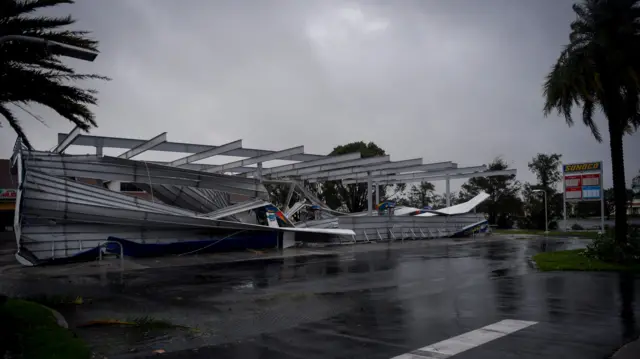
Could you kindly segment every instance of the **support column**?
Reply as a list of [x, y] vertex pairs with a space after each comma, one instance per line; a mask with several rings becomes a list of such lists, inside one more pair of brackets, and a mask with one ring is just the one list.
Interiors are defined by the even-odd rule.
[[380, 202], [380, 190], [381, 186], [379, 184], [375, 184], [375, 191], [376, 189], [375, 196], [376, 204], [377, 206]]
[[450, 179], [448, 175], [446, 178], [446, 190], [445, 194], [446, 200], [446, 207], [450, 207], [451, 206], [451, 202], [450, 185]]
[[284, 210], [285, 212], [288, 211], [291, 200], [295, 190], [295, 186], [296, 186], [295, 182], [291, 182], [289, 190], [287, 196], [286, 201], [284, 204]]
[[373, 212], [373, 206], [372, 179], [371, 172], [367, 172], [367, 195], [368, 211], [368, 215], [371, 216]]
[[263, 179], [262, 176], [262, 162], [258, 162], [257, 165], [257, 170], [256, 175], [261, 184]]
[[[101, 143], [95, 146], [96, 154], [98, 156], [102, 157], [103, 155], [103, 148], [102, 141], [99, 142]], [[96, 185], [101, 186], [99, 187], [104, 187], [104, 181], [98, 179], [97, 181], [96, 179]]]

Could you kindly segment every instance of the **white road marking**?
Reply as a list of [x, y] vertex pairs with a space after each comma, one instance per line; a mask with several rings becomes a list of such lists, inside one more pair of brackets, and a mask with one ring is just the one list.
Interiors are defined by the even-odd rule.
[[512, 320], [506, 319], [495, 323], [431, 345], [415, 350], [415, 351], [397, 356], [391, 359], [444, 359], [489, 342], [533, 325], [538, 323], [531, 321]]

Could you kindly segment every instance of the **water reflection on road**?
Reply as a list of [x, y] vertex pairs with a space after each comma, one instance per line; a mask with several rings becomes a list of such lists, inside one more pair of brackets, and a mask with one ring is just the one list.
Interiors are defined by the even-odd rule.
[[[568, 325], [583, 325], [597, 318], [601, 326], [613, 317], [619, 324], [616, 330], [606, 329], [619, 340], [637, 335], [634, 300], [637, 288], [634, 276], [602, 273], [539, 273], [530, 266], [528, 258], [537, 252], [583, 247], [585, 242], [577, 240], [542, 240], [479, 240], [471, 243], [430, 246], [394, 245], [385, 250], [369, 251], [344, 251], [331, 256], [314, 256], [228, 264], [167, 268], [97, 276], [69, 275], [43, 281], [31, 281], [27, 286], [13, 290], [72, 294], [92, 298], [91, 302], [66, 313], [71, 325], [97, 319], [122, 319], [147, 316], [198, 329], [194, 330], [156, 330], [146, 333], [120, 328], [96, 328], [79, 330], [78, 334], [88, 340], [97, 351], [110, 357], [114, 355], [133, 355], [161, 348], [171, 353], [260, 338], [270, 350], [286, 346], [289, 355], [330, 357], [325, 343], [311, 343], [307, 337], [327, 336], [347, 355], [355, 340], [368, 348], [381, 345], [392, 352], [394, 347], [410, 347], [426, 340], [457, 335], [469, 328], [480, 327], [504, 317], [528, 319]], [[362, 354], [363, 347], [355, 346], [354, 357]]]

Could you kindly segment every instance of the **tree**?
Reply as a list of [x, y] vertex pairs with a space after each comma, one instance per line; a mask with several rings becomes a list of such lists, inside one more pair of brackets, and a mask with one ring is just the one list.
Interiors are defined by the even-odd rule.
[[412, 185], [410, 192], [408, 196], [408, 201], [409, 205], [413, 207], [422, 208], [433, 204], [435, 187], [432, 183], [423, 181], [416, 185]]
[[639, 103], [640, 85], [640, 51], [640, 33], [638, 24], [640, 20], [640, 0], [584, 0], [572, 6], [577, 18], [571, 24], [570, 42], [564, 49], [546, 79], [544, 86], [545, 105], [543, 114], [548, 115], [554, 110], [563, 115], [568, 125], [573, 125], [572, 110], [574, 106], [582, 108], [582, 120], [590, 129], [597, 141], [602, 142], [602, 137], [594, 119], [594, 112], [602, 109], [608, 124], [616, 214], [615, 223], [615, 241], [619, 246], [627, 243], [626, 193], [623, 144], [624, 134], [637, 130], [640, 125]]
[[550, 155], [539, 153], [528, 164], [530, 171], [533, 172], [538, 180], [538, 184], [540, 188], [546, 191], [553, 190], [555, 193], [555, 188], [551, 188], [561, 181], [562, 177], [560, 169], [562, 155], [558, 154], [550, 154]]
[[[351, 213], [364, 211], [367, 207], [367, 182], [362, 183], [345, 185], [339, 182], [329, 181], [322, 183], [319, 195], [331, 209], [341, 209]], [[385, 151], [372, 142], [367, 143], [361, 141], [335, 147], [329, 155], [341, 155], [356, 152], [361, 152], [362, 158], [386, 155]], [[373, 186], [373, 191], [372, 195], [375, 199], [375, 193], [380, 187], [380, 193], [385, 195], [387, 186]], [[379, 197], [384, 199], [384, 195]]]
[[274, 184], [268, 184], [264, 186], [266, 187], [270, 194], [270, 199], [273, 204], [280, 209], [284, 211], [287, 205], [291, 205], [301, 200], [301, 198], [297, 191], [293, 192], [291, 199], [289, 203], [285, 203], [287, 199], [290, 189], [290, 185]]
[[[471, 178], [465, 183], [461, 187], [459, 198], [462, 202], [467, 201], [482, 192], [489, 194], [489, 198], [479, 206], [477, 210], [488, 214], [488, 220], [490, 224], [496, 225], [500, 228], [511, 228], [515, 217], [521, 213], [522, 204], [518, 196], [521, 185], [515, 178], [515, 174], [509, 176], [477, 177]], [[509, 165], [501, 158], [497, 158], [487, 165], [489, 171], [497, 171], [509, 169]]]
[[[552, 230], [557, 224], [556, 220], [562, 216], [563, 208], [562, 202], [563, 198], [562, 194], [557, 191], [558, 184], [562, 179], [562, 175], [560, 169], [562, 156], [559, 154], [548, 154], [538, 153], [528, 164], [529, 169], [536, 177], [538, 181], [536, 184], [525, 183], [522, 189], [522, 195], [524, 202], [523, 210], [525, 215], [521, 220], [519, 225], [524, 228], [545, 229], [545, 206], [547, 206], [549, 226]], [[544, 203], [545, 195], [533, 191], [536, 190], [543, 190], [546, 194], [548, 204]]]
[[[93, 79], [108, 80], [108, 78], [92, 74], [79, 74], [62, 62], [59, 55], [51, 54], [45, 47], [22, 41], [8, 41], [0, 44], [0, 114], [29, 148], [32, 148], [12, 108], [18, 108], [40, 120], [25, 107], [35, 103], [48, 107], [86, 131], [97, 125], [89, 105], [97, 105], [96, 91], [75, 86], [70, 83], [80, 80]], [[42, 38], [97, 52], [98, 42], [88, 37], [89, 33], [85, 31], [69, 30], [64, 27], [74, 24], [75, 20], [70, 16], [63, 17], [33, 16], [34, 11], [62, 4], [72, 4], [73, 0], [1, 0], [0, 5], [0, 37], [11, 35], [19, 35]]]

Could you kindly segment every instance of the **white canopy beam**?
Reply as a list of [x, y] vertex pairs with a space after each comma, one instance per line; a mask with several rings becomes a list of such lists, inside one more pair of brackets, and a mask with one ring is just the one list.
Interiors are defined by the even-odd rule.
[[[423, 171], [436, 171], [448, 169], [453, 169], [457, 168], [457, 164], [452, 162], [440, 162], [438, 163], [433, 163], [415, 166], [410, 165], [406, 167], [390, 168], [371, 171], [371, 176], [377, 177], [395, 174]], [[367, 178], [367, 172], [358, 171], [360, 172], [348, 173], [324, 177], [312, 178], [306, 179], [311, 182], [335, 181], [340, 180], [347, 180], [351, 179], [356, 180], [360, 179], [365, 181]]]
[[52, 152], [59, 153], [63, 153], [74, 141], [80, 134], [81, 130], [82, 131], [80, 127], [76, 126], [63, 140], [59, 142], [57, 146], [52, 150]]
[[[391, 163], [390, 160], [390, 156], [386, 155], [387, 156], [379, 156], [363, 158], [342, 163], [326, 165], [283, 172], [276, 174], [277, 177], [303, 176], [304, 179], [308, 176], [312, 176], [316, 173], [323, 173], [338, 168], [338, 170], [345, 168], [350, 171], [353, 168], [359, 166], [367, 166], [385, 164]], [[362, 169], [366, 167], [358, 167]]]
[[[361, 154], [358, 152], [351, 153], [342, 155], [330, 156], [316, 160], [302, 162], [262, 169], [262, 174], [266, 176], [276, 174], [280, 177], [280, 173], [302, 169], [304, 168], [319, 167], [326, 165], [339, 164], [347, 165], [348, 161], [356, 160], [361, 158]], [[248, 171], [246, 175], [254, 175], [258, 172], [253, 168], [252, 171]]]
[[[465, 167], [461, 168], [447, 169], [434, 171], [409, 173], [375, 177], [372, 179], [375, 183], [384, 184], [391, 181], [397, 180], [407, 182], [413, 180], [420, 180], [427, 177], [441, 176], [450, 175], [463, 174], [477, 172], [486, 170], [486, 165], [481, 166]], [[349, 184], [356, 183], [356, 180], [349, 179], [341, 182], [344, 184]]]
[[[425, 181], [437, 181], [449, 179], [462, 179], [478, 177], [508, 176], [515, 175], [517, 174], [517, 170], [513, 169], [512, 170], [492, 171], [483, 171], [451, 175], [440, 175], [436, 174], [430, 177], [426, 177], [410, 179], [398, 180], [388, 180], [376, 182], [380, 185], [389, 185], [403, 183], [407, 183]], [[352, 184], [357, 182], [352, 180], [344, 181], [343, 180], [343, 184]]]
[[[73, 143], [74, 146], [88, 146], [92, 147], [101, 146], [108, 148], [131, 149], [143, 144], [148, 141], [143, 140], [117, 137], [112, 137], [85, 135], [79, 135]], [[215, 148], [216, 146], [197, 144], [174, 142], [165, 142], [154, 148], [154, 151], [171, 152], [188, 153], [192, 154]], [[228, 156], [245, 157], [254, 157], [274, 153], [275, 151], [259, 149], [244, 148], [240, 148], [227, 153]], [[295, 155], [289, 160], [296, 161], [309, 161], [321, 159], [327, 157], [323, 155], [306, 154], [301, 154]], [[58, 143], [62, 142], [67, 135], [66, 133], [58, 133]]]
[[163, 132], [157, 136], [125, 152], [118, 156], [118, 158], [130, 159], [146, 151], [150, 150], [166, 141], [167, 132]]
[[207, 150], [194, 154], [175, 160], [167, 164], [168, 166], [177, 167], [183, 167], [188, 164], [218, 155], [224, 154], [231, 151], [242, 147], [242, 140], [238, 140]]
[[233, 172], [233, 169], [263, 162], [274, 160], [284, 160], [288, 159], [292, 156], [302, 154], [304, 151], [304, 146], [299, 146], [280, 151], [275, 152], [268, 154], [259, 156], [236, 161], [232, 162], [222, 165], [215, 165], [207, 166], [204, 170], [208, 172], [214, 173], [227, 172]]
[[418, 158], [414, 159], [393, 162], [389, 162], [368, 166], [359, 166], [336, 170], [334, 171], [323, 171], [302, 176], [302, 179], [307, 180], [311, 180], [321, 178], [325, 178], [333, 176], [350, 175], [357, 173], [369, 174], [373, 171], [398, 168], [409, 166], [422, 165], [422, 158]]

